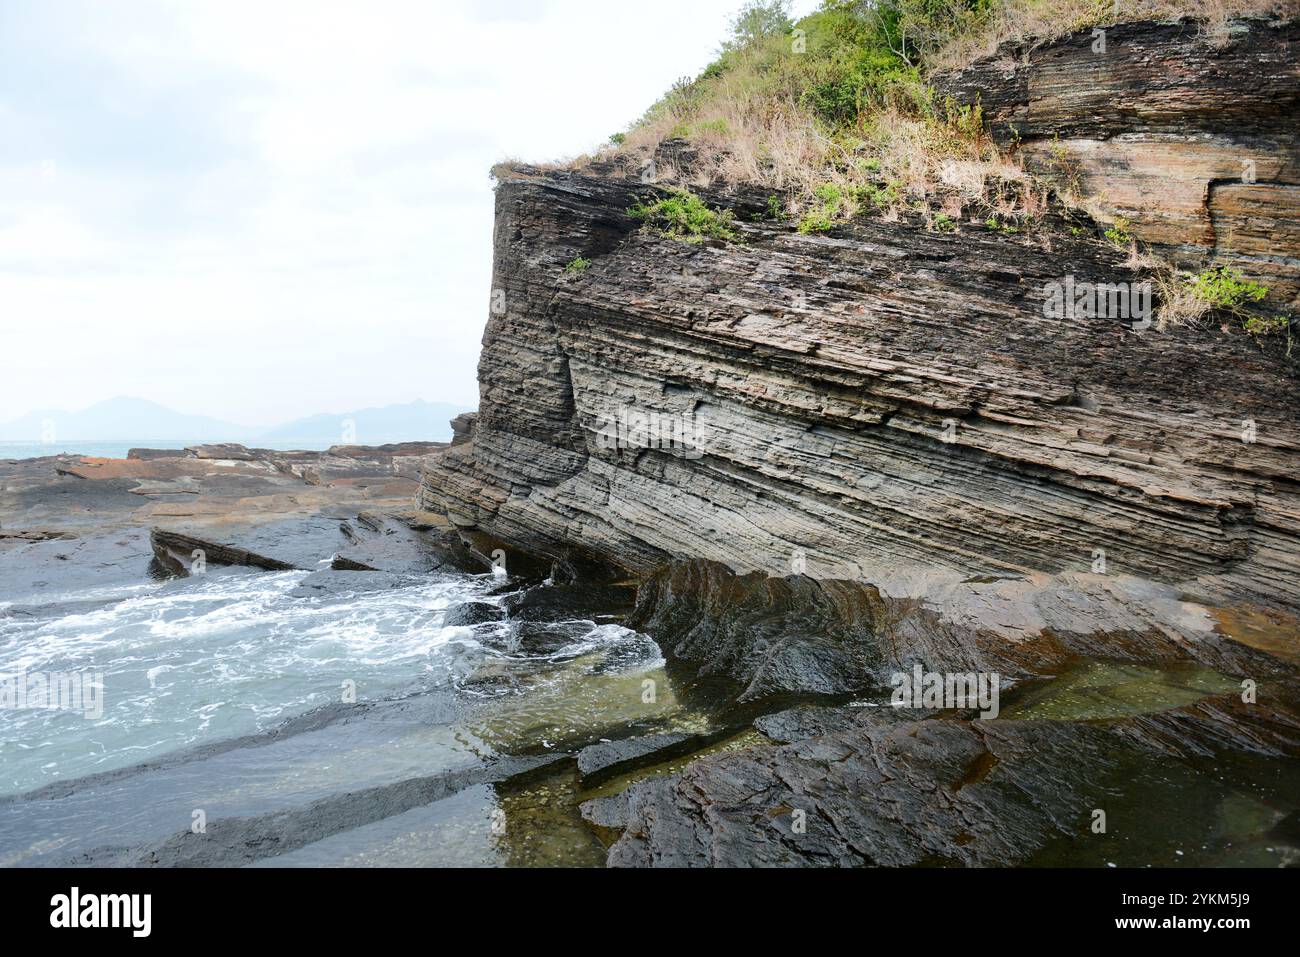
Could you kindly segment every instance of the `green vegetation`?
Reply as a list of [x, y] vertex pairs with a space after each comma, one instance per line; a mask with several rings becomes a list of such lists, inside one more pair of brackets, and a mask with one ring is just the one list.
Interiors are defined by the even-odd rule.
[[[941, 24], [964, 24], [982, 18], [995, 0], [878, 0], [873, 7], [854, 0], [825, 0], [816, 12], [794, 23], [785, 0], [752, 0], [739, 13], [717, 59], [697, 77], [680, 79], [627, 133], [618, 149], [645, 155], [666, 139], [685, 138], [700, 145], [700, 168], [692, 168], [692, 182], [760, 183], [781, 191], [782, 213], [810, 232], [823, 231], [862, 212], [887, 213], [935, 191], [944, 161], [963, 162], [973, 200], [983, 195], [985, 179], [998, 175], [1003, 165], [984, 132], [979, 109], [939, 102], [922, 76], [920, 58], [947, 34]], [[660, 171], [664, 179], [675, 182], [674, 169]], [[1023, 171], [1006, 169], [1007, 175], [1023, 179]]]
[[1190, 278], [1189, 283], [1193, 294], [1214, 308], [1237, 312], [1241, 311], [1247, 304], [1260, 302], [1268, 295], [1267, 287], [1246, 279], [1226, 266], [1212, 268]]
[[709, 208], [699, 197], [684, 189], [678, 189], [667, 197], [648, 203], [638, 204], [629, 210], [630, 215], [657, 229], [664, 235], [696, 244], [710, 238], [726, 241], [735, 241], [739, 236], [733, 228], [733, 213], [729, 210]]
[[1132, 241], [1132, 236], [1130, 232], [1131, 223], [1123, 217], [1117, 217], [1112, 226], [1105, 230], [1104, 235], [1112, 244], [1118, 247], [1127, 247]]
[[796, 230], [802, 234], [824, 233], [832, 229], [836, 222], [822, 209], [813, 209], [806, 213], [801, 219]]
[[[979, 108], [940, 102], [928, 80], [934, 70], [960, 68], [1016, 35], [1048, 40], [1077, 29], [1113, 22], [1116, 10], [1110, 0], [823, 0], [814, 12], [795, 21], [786, 0], [748, 0], [734, 19], [716, 59], [696, 77], [683, 77], [625, 133], [613, 138], [614, 150], [644, 158], [666, 139], [684, 138], [701, 147], [688, 179], [671, 168], [659, 171], [662, 181], [706, 186], [715, 181], [758, 184], [781, 191], [790, 218], [814, 231], [828, 220], [838, 224], [854, 213], [891, 216], [915, 209], [915, 200], [946, 211], [954, 221], [995, 214], [1002, 220], [1032, 221], [1049, 193], [1079, 193], [1078, 175], [1064, 146], [1051, 151], [1056, 168], [1032, 175], [1006, 159], [985, 134]], [[1125, 20], [1188, 13], [1207, 18], [1207, 31], [1221, 30], [1226, 17], [1276, 0], [1126, 0], [1122, 16]], [[851, 201], [830, 211], [814, 190], [834, 182]]]
[[585, 258], [578, 256], [570, 262], [563, 268], [566, 275], [576, 275], [584, 272], [591, 266], [591, 261]]
[[856, 189], [856, 194], [860, 204], [869, 208], [884, 210], [898, 206], [901, 201], [902, 184], [896, 180], [882, 184], [869, 182], [859, 185]]
[[[816, 12], [795, 21], [787, 0], [748, 0], [734, 19], [716, 59], [696, 77], [683, 77], [626, 132], [613, 140], [618, 151], [646, 155], [667, 138], [685, 138], [704, 147], [689, 179], [705, 186], [715, 178], [731, 183], [759, 183], [782, 191], [793, 219], [813, 223], [828, 219], [825, 204], [813, 196], [817, 186], [833, 181], [855, 200], [828, 217], [839, 223], [850, 210], [891, 215], [942, 192], [985, 214], [1018, 214], [1015, 204], [1040, 205], [1049, 183], [1058, 191], [1078, 192], [1078, 177], [1062, 145], [1051, 151], [1058, 168], [1039, 182], [1002, 156], [985, 134], [979, 108], [941, 102], [927, 80], [932, 71], [962, 67], [1015, 35], [1045, 40], [1115, 19], [1111, 0], [822, 0]], [[1123, 20], [1187, 13], [1205, 17], [1208, 31], [1220, 30], [1227, 17], [1277, 0], [1125, 0]], [[664, 170], [663, 179], [676, 182], [673, 170]]]
[[1244, 331], [1253, 336], [1261, 338], [1285, 334], [1287, 338], [1287, 355], [1292, 354], [1291, 316], [1265, 314], [1251, 310], [1252, 306], [1261, 302], [1267, 297], [1268, 287], [1245, 278], [1227, 266], [1212, 267], [1184, 281], [1190, 298], [1208, 311], [1219, 310], [1231, 313], [1239, 320]]
[[789, 218], [784, 201], [777, 194], [773, 194], [768, 197], [764, 210], [751, 214], [751, 220], [755, 222], [781, 222]]
[[1228, 313], [1236, 318], [1245, 332], [1258, 338], [1285, 334], [1287, 338], [1287, 355], [1291, 352], [1291, 316], [1263, 313], [1257, 307], [1268, 295], [1268, 287], [1248, 279], [1227, 266], [1216, 266], [1194, 275], [1181, 275], [1168, 270], [1156, 275], [1160, 303], [1159, 329], [1171, 326], [1195, 325], [1215, 313]]
[[1243, 328], [1249, 334], [1259, 336], [1267, 336], [1289, 331], [1292, 318], [1288, 315], [1271, 316], [1253, 315], [1247, 315], [1243, 320]]
[[731, 36], [723, 45], [724, 53], [743, 49], [768, 38], [788, 35], [795, 27], [789, 17], [788, 4], [779, 0], [756, 0], [747, 4], [733, 19], [731, 26]]

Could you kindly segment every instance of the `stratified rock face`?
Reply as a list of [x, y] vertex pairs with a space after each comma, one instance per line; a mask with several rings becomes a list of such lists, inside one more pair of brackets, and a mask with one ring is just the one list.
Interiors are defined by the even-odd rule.
[[[738, 570], [868, 581], [892, 596], [930, 595], [977, 575], [1037, 582], [1036, 574], [1094, 573], [1175, 584], [1196, 596], [1300, 603], [1300, 496], [1294, 473], [1300, 441], [1292, 366], [1238, 331], [1211, 328], [1137, 332], [1115, 318], [1050, 318], [1043, 307], [1053, 281], [1133, 281], [1124, 252], [1049, 220], [1036, 232], [1007, 236], [965, 223], [945, 235], [909, 223], [861, 222], [824, 236], [801, 236], [788, 225], [751, 222], [765, 195], [707, 195], [709, 203], [735, 208], [743, 242], [691, 245], [641, 228], [626, 210], [655, 190], [599, 164], [580, 173], [518, 168], [498, 186], [493, 305], [480, 362], [481, 408], [473, 427], [427, 465], [420, 499], [426, 509], [442, 510], [483, 555], [497, 548], [556, 556], [578, 547], [636, 573], [678, 558], [708, 558]], [[1221, 130], [1220, 99], [1196, 92], [1218, 76], [1184, 69], [1164, 77], [1188, 86], [1182, 128]], [[1279, 232], [1278, 257], [1300, 256]], [[592, 262], [585, 270], [565, 270], [578, 255]]]
[[1195, 22], [1121, 24], [1105, 29], [1104, 44], [1090, 30], [1042, 47], [1013, 43], [963, 71], [939, 79], [939, 89], [960, 101], [981, 103], [992, 132], [1005, 144], [1017, 144], [1031, 165], [1077, 181], [1082, 193], [1098, 196], [1103, 207], [1132, 221], [1132, 234], [1191, 266], [1222, 262], [1269, 284], [1276, 302], [1294, 308], [1300, 300], [1300, 111], [1300, 21], [1236, 20], [1217, 32]]

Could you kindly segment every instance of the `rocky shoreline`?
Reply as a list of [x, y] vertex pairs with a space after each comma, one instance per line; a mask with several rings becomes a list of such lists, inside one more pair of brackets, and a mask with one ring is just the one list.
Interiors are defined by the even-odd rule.
[[[618, 165], [593, 163], [580, 170], [507, 169], [498, 187], [493, 306], [480, 365], [482, 405], [424, 470], [420, 507], [444, 514], [471, 548], [535, 564], [554, 561], [597, 581], [631, 577], [641, 582], [631, 624], [657, 639], [681, 687], [724, 698], [774, 743], [710, 757], [583, 806], [588, 821], [614, 835], [609, 864], [643, 866], [1010, 864], [1045, 862], [1063, 841], [1081, 855], [1092, 811], [1107, 803], [1169, 801], [1158, 780], [1198, 781], [1209, 766], [1251, 755], [1294, 769], [1300, 666], [1300, 437], [1294, 413], [1300, 393], [1292, 359], [1225, 325], [1156, 332], [1101, 318], [1051, 319], [1043, 305], [1052, 281], [1135, 282], [1141, 275], [1128, 250], [1050, 209], [1030, 235], [1006, 235], [969, 222], [943, 233], [920, 221], [858, 222], [818, 237], [765, 217], [760, 191], [699, 190], [708, 205], [733, 209], [739, 241], [688, 244], [640, 227], [626, 210], [659, 190]], [[1034, 164], [1063, 151], [1115, 213], [1141, 217], [1140, 236], [1186, 264], [1233, 263], [1293, 296], [1300, 246], [1289, 227], [1300, 147], [1287, 118], [1300, 93], [1293, 20], [1236, 22], [1225, 45], [1184, 24], [1123, 24], [1101, 58], [1086, 33], [1032, 48], [1006, 50], [939, 84], [960, 103], [984, 102], [992, 131]], [[878, 700], [892, 675], [918, 665], [933, 673], [994, 673], [1010, 698], [1091, 667], [1156, 676], [1162, 669], [1209, 668], [1215, 677], [1188, 701], [1154, 692], [1132, 713], [1103, 709], [1085, 720], [992, 719], [844, 707], [846, 696]], [[1227, 183], [1255, 155], [1266, 156], [1258, 182]], [[670, 141], [659, 160], [690, 170], [689, 148]], [[822, 698], [813, 710], [779, 713], [781, 701]], [[1277, 818], [1293, 829], [1296, 808], [1271, 796]], [[1177, 173], [1154, 190], [1153, 168]]]
[[[150, 822], [128, 846], [83, 844], [75, 863], [153, 865], [317, 862], [331, 840], [487, 787], [525, 790], [530, 810], [570, 802], [611, 866], [962, 866], [1176, 863], [1187, 847], [1201, 864], [1300, 864], [1300, 393], [1293, 359], [1226, 325], [1155, 332], [1096, 317], [1067, 321], [1044, 314], [1044, 289], [1064, 276], [1099, 282], [1141, 277], [1128, 252], [1051, 209], [1032, 233], [1011, 235], [967, 222], [941, 233], [920, 220], [865, 220], [816, 236], [766, 218], [763, 191], [701, 190], [708, 203], [735, 210], [740, 241], [688, 244], [643, 228], [627, 211], [660, 188], [611, 162], [578, 171], [515, 166], [498, 186], [493, 307], [483, 344], [480, 411], [455, 420], [453, 443], [283, 453], [232, 446], [133, 451], [126, 461], [65, 457], [0, 463], [0, 562], [7, 616], [42, 616], [43, 597], [65, 588], [192, 576], [210, 565], [308, 573], [292, 593], [306, 599], [375, 589], [444, 572], [499, 573], [500, 586], [446, 610], [441, 622], [506, 649], [501, 660], [461, 678], [482, 698], [573, 642], [574, 629], [622, 624], [654, 639], [663, 654], [663, 678], [611, 678], [581, 721], [557, 677], [559, 718], [515, 715], [493, 760], [218, 820], [210, 841]], [[1177, 210], [1146, 220], [1152, 239], [1195, 261], [1250, 264], [1267, 235], [1269, 275], [1291, 290], [1300, 244], [1290, 227], [1300, 151], [1288, 109], [1300, 101], [1294, 25], [1245, 21], [1225, 48], [1165, 24], [1126, 25], [1099, 66], [1083, 36], [995, 56], [948, 80], [955, 98], [986, 102], [994, 131], [1018, 130], [1031, 160], [1059, 138], [1134, 216], [1145, 208], [1150, 149], [1178, 161]], [[396, 722], [417, 737], [463, 704], [420, 696], [320, 710], [259, 736], [0, 802], [90, 801], [105, 782], [150, 794], [155, 773], [186, 795], [183, 768], [225, 755], [283, 746], [304, 761], [310, 734], [349, 735], [349, 724]], [[892, 707], [891, 687], [913, 671], [992, 681], [996, 717], [962, 702]], [[1247, 148], [1273, 157], [1249, 216], [1223, 170]], [[1112, 111], [1070, 96], [1074, 71], [1099, 73], [1123, 87]], [[1230, 248], [1197, 230], [1244, 217], [1246, 243]], [[1266, 94], [1242, 96], [1243, 76], [1256, 63], [1268, 65]], [[698, 708], [679, 726], [661, 720], [666, 697]], [[670, 141], [661, 158], [689, 167], [689, 149]], [[1076, 107], [1102, 117], [1088, 126], [1068, 121]], [[599, 684], [607, 663], [595, 662], [582, 678]]]
[[3, 598], [37, 603], [43, 593], [81, 585], [110, 586], [190, 574], [195, 563], [279, 569], [423, 573], [445, 566], [482, 569], [450, 535], [445, 519], [412, 508], [422, 458], [443, 447], [435, 442], [373, 448], [337, 447], [324, 452], [281, 452], [228, 445], [172, 450], [135, 449], [125, 460], [64, 456], [0, 462], [0, 567], [5, 583]]
[[[88, 846], [73, 859], [55, 854], [48, 862], [101, 866], [224, 866], [317, 860], [325, 846], [386, 828], [486, 786], [529, 805], [563, 781], [611, 866], [895, 866], [1137, 863], [1144, 855], [1199, 839], [1225, 862], [1300, 861], [1293, 783], [1300, 756], [1300, 698], [1294, 629], [1278, 617], [1272, 645], [1197, 616], [1175, 593], [1142, 581], [1074, 581], [1072, 591], [1024, 590], [1024, 582], [972, 582], [949, 607], [894, 597], [860, 581], [740, 574], [723, 565], [699, 560], [668, 565], [634, 583], [592, 581], [571, 561], [554, 561], [545, 577], [502, 578], [501, 597], [448, 609], [443, 626], [508, 626], [512, 656], [542, 659], [567, 644], [573, 619], [619, 622], [654, 636], [666, 659], [666, 692], [711, 716], [698, 730], [672, 730], [623, 700], [585, 734], [565, 741], [527, 732], [493, 762], [332, 795], [281, 813], [223, 815], [202, 838], [177, 833], [123, 846]], [[266, 459], [229, 450], [219, 459], [189, 453], [113, 461], [39, 460], [5, 464], [5, 495], [21, 498], [42, 524], [21, 528], [6, 520], [0, 562], [32, 568], [31, 549], [63, 548], [46, 573], [56, 583], [113, 536], [142, 548], [112, 573], [189, 575], [195, 550], [211, 561], [264, 570], [317, 568], [293, 592], [309, 599], [391, 588], [455, 568], [481, 572], [491, 565], [434, 516], [415, 517], [400, 496], [386, 497], [402, 464], [370, 451], [327, 456], [347, 479], [319, 486], [266, 469]], [[297, 754], [310, 738], [445, 710], [441, 696], [336, 706], [301, 716], [266, 734], [218, 743], [109, 773], [57, 784], [0, 803], [32, 810], [73, 807], [101, 792], [127, 795], [269, 747]], [[966, 709], [889, 708], [888, 675], [915, 663], [945, 671], [995, 672], [1002, 714], [987, 720]], [[130, 512], [90, 483], [179, 481], [188, 475], [203, 521], [165, 527], [134, 524], [157, 514]], [[1151, 807], [1194, 798], [1208, 818], [1174, 816], [1179, 828], [1130, 845], [1088, 841], [1093, 811], [1107, 808], [1112, 826], [1128, 836], [1151, 829]], [[990, 609], [1031, 608], [1054, 624], [1028, 637], [1023, 617], [988, 628]], [[1230, 819], [1239, 789], [1251, 793], [1249, 835]], [[11, 617], [68, 611], [21, 602], [3, 609]], [[329, 493], [290, 503], [285, 482]], [[1234, 791], [1217, 783], [1230, 767]], [[1247, 704], [1241, 681], [1257, 689]], [[1106, 604], [1115, 587], [1125, 600]], [[1108, 614], [1131, 616], [1103, 626]]]

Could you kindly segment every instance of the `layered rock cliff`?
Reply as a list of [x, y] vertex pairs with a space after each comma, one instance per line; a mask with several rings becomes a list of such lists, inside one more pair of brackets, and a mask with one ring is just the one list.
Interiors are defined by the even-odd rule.
[[[1148, 604], [1123, 592], [1134, 581], [1167, 583], [1170, 605], [1149, 617], [1175, 619], [1182, 597], [1291, 606], [1300, 603], [1300, 490], [1294, 470], [1300, 445], [1294, 368], [1282, 354], [1227, 326], [1159, 332], [1112, 318], [1048, 318], [1042, 306], [1053, 281], [1125, 282], [1139, 279], [1124, 250], [1049, 215], [1034, 231], [1011, 236], [964, 222], [952, 233], [929, 232], [921, 222], [860, 220], [824, 236], [802, 235], [785, 223], [759, 222], [763, 194], [703, 193], [709, 204], [736, 210], [740, 242], [688, 244], [643, 228], [627, 209], [660, 191], [609, 164], [578, 171], [516, 167], [498, 184], [493, 303], [480, 365], [481, 410], [424, 475], [422, 505], [445, 513], [480, 550], [559, 557], [578, 553], [639, 574], [681, 557], [715, 560], [733, 569], [871, 582], [888, 595], [924, 597], [946, 606], [979, 605], [986, 620], [1043, 604], [1004, 631], [1012, 638], [1039, 634], [1070, 593], [1091, 595], [1084, 606]], [[1129, 101], [1107, 92], [1053, 99], [1041, 89], [1085, 88], [1098, 67], [1084, 35], [1038, 50], [1004, 82], [996, 59], [968, 70], [957, 92], [989, 104], [994, 130], [1010, 115], [1040, 145], [1064, 131], [1070, 150], [1097, 141], [1095, 177], [1142, 192], [1132, 164], [1113, 161], [1120, 144], [1161, 143], [1175, 184], [1144, 201], [1178, 219], [1187, 157], [1213, 146], [1222, 161], [1247, 139], [1261, 149], [1259, 183], [1215, 186], [1198, 217], [1219, 217], [1229, 194], [1252, 198], [1270, 262], [1284, 270], [1300, 259], [1286, 204], [1296, 163], [1294, 26], [1247, 25], [1235, 45], [1216, 53], [1193, 30], [1145, 24], [1111, 32], [1115, 77], [1132, 68]], [[1229, 61], [1233, 49], [1266, 71], [1247, 98]], [[1206, 236], [1181, 226], [1174, 244], [1194, 245]], [[1202, 193], [1227, 173], [1198, 168]], [[1190, 46], [1199, 52], [1188, 69], [1169, 68]], [[1120, 627], [1102, 610], [1095, 628]]]
[[979, 101], [995, 138], [1019, 149], [1030, 165], [1094, 198], [1105, 212], [1131, 221], [1133, 234], [1182, 264], [1202, 268], [1207, 262], [1224, 263], [1269, 283], [1276, 302], [1295, 310], [1300, 299], [1300, 136], [1295, 119], [1300, 115], [1300, 61], [1293, 50], [1300, 41], [1300, 21], [1262, 19], [1233, 21], [1216, 33], [1191, 19], [1170, 23], [1132, 23], [1083, 32], [1042, 48], [1028, 42], [1010, 44], [962, 72], [939, 78], [939, 92], [966, 102]]

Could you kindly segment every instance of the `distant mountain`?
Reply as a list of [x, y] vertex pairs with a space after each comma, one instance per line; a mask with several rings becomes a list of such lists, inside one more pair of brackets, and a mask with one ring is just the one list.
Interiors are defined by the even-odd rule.
[[301, 419], [260, 434], [257, 440], [279, 445], [301, 443], [308, 447], [342, 444], [376, 445], [412, 441], [450, 441], [452, 433], [449, 422], [453, 417], [472, 410], [464, 405], [418, 401], [409, 403], [336, 414], [320, 414]]
[[305, 449], [324, 448], [339, 444], [377, 445], [407, 441], [450, 441], [449, 419], [472, 409], [459, 405], [419, 401], [385, 407], [307, 417], [269, 430], [256, 429], [204, 416], [182, 414], [147, 400], [121, 397], [100, 402], [82, 411], [40, 410], [0, 425], [0, 442], [65, 444], [78, 442], [185, 443], [239, 442], [248, 445], [300, 446]]
[[98, 403], [82, 411], [45, 410], [35, 411], [13, 421], [0, 425], [0, 441], [60, 443], [70, 441], [171, 441], [198, 442], [239, 441], [252, 432], [246, 427], [204, 416], [182, 414], [151, 401], [127, 397], [119, 397]]

